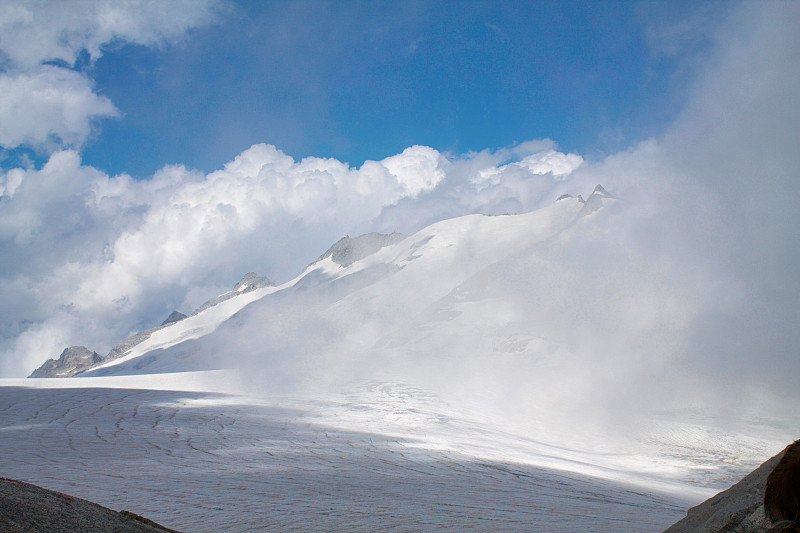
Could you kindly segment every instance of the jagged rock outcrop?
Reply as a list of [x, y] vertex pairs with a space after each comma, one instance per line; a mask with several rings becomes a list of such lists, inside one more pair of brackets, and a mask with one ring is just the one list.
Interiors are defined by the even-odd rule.
[[29, 377], [34, 378], [44, 378], [69, 377], [94, 366], [102, 362], [105, 359], [97, 353], [83, 346], [72, 346], [64, 350], [58, 359], [49, 359], [40, 367], [33, 372]]
[[274, 286], [275, 283], [265, 276], [260, 276], [254, 272], [249, 272], [235, 285], [233, 291], [239, 294], [247, 293], [260, 288]]
[[19, 481], [0, 478], [0, 531], [11, 533], [34, 532], [65, 532], [102, 533], [108, 532], [127, 533], [179, 533], [153, 521], [128, 511], [117, 512], [92, 502]]
[[588, 215], [600, 209], [603, 205], [604, 200], [609, 199], [614, 199], [614, 196], [609, 193], [599, 183], [590, 196], [583, 202], [584, 206], [580, 213], [582, 215]]
[[165, 325], [180, 321], [188, 316], [176, 310], [175, 310], [162, 322], [161, 326], [165, 326]]
[[[50, 359], [30, 375], [31, 378], [70, 377], [90, 369], [100, 364], [123, 357], [129, 353], [132, 348], [149, 338], [155, 332], [188, 317], [176, 310], [160, 325], [131, 335], [114, 345], [108, 354], [104, 357], [81, 346], [72, 347], [65, 350], [58, 360]], [[262, 287], [275, 286], [269, 278], [250, 272], [243, 277], [235, 286], [233, 290], [218, 296], [209, 300], [192, 313], [192, 317], [202, 311], [240, 294], [247, 293]]]
[[317, 262], [329, 257], [336, 263], [343, 267], [347, 267], [353, 263], [376, 252], [382, 248], [397, 243], [403, 239], [405, 235], [398, 233], [384, 234], [373, 232], [354, 238], [346, 236], [342, 238], [333, 245], [321, 256], [317, 260]]
[[[201, 312], [220, 303], [240, 294], [246, 293], [262, 287], [274, 286], [274, 284], [268, 277], [262, 277], [255, 273], [251, 272], [243, 277], [235, 286], [233, 290], [211, 299], [206, 302], [193, 312], [191, 316], [196, 315]], [[170, 315], [166, 321], [159, 326], [131, 335], [113, 347], [104, 361], [110, 361], [124, 356], [135, 346], [147, 339], [155, 332], [165, 327], [168, 327], [175, 323], [188, 317], [176, 311]], [[175, 316], [179, 316], [178, 320], [171, 320]]]
[[249, 272], [235, 285], [233, 290], [222, 294], [207, 301], [194, 311], [191, 316], [193, 316], [207, 309], [236, 296], [242, 294], [247, 293], [260, 288], [273, 286], [276, 284], [265, 276], [259, 276], [257, 273]]
[[784, 450], [764, 463], [733, 486], [687, 511], [687, 516], [669, 528], [664, 533], [728, 532], [733, 533], [757, 533], [767, 531], [771, 522], [766, 518], [763, 505], [764, 493], [767, 478], [783, 455]]

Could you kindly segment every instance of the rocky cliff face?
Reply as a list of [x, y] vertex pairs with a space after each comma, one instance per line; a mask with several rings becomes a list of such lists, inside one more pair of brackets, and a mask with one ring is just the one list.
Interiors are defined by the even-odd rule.
[[354, 238], [346, 236], [338, 241], [321, 256], [317, 260], [317, 262], [329, 257], [336, 263], [343, 267], [347, 267], [356, 261], [374, 253], [386, 246], [399, 242], [404, 238], [403, 234], [397, 233], [387, 234], [375, 233], [373, 232]]
[[177, 322], [187, 317], [188, 316], [176, 310], [175, 310], [162, 322], [161, 327], [171, 323]]
[[103, 361], [103, 357], [83, 346], [74, 346], [65, 349], [58, 359], [50, 359], [32, 373], [29, 377], [35, 378], [69, 377], [94, 366]]
[[767, 477], [784, 454], [783, 452], [771, 458], [730, 488], [702, 503], [688, 510], [686, 517], [667, 529], [664, 533], [726, 532], [734, 533], [757, 533], [766, 531], [770, 526], [770, 522], [765, 516], [763, 504], [764, 493]]

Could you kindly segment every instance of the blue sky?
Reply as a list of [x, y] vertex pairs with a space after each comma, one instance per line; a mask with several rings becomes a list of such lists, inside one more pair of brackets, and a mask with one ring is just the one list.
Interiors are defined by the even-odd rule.
[[800, 3], [780, 0], [753, 2], [240, 2], [230, 0], [0, 1], [0, 376], [23, 376], [70, 345], [85, 345], [103, 354], [124, 336], [158, 324], [175, 309], [188, 313], [253, 271], [284, 283], [342, 237], [372, 231], [413, 233], [431, 222], [466, 214], [522, 213], [550, 204], [563, 193], [588, 195], [598, 182], [632, 208], [630, 225], [614, 237], [629, 254], [682, 266], [672, 286], [707, 303], [673, 341], [707, 355], [693, 363], [710, 370], [723, 359], [725, 368], [751, 371], [751, 353], [773, 353], [775, 370], [796, 359], [800, 257], [797, 210], [800, 126]]
[[[659, 132], [679, 111], [692, 61], [703, 51], [703, 33], [691, 26], [680, 26], [680, 14], [703, 18], [706, 25], [713, 23], [713, 5], [695, 7], [670, 3], [655, 5], [627, 2], [442, 2], [238, 2], [216, 5], [212, 15], [180, 37], [152, 46], [118, 40], [101, 45], [102, 55], [92, 61], [85, 51], [70, 66], [92, 79], [95, 92], [110, 99], [119, 111], [118, 116], [93, 120], [94, 130], [83, 146], [82, 161], [112, 174], [124, 172], [143, 179], [165, 164], [179, 163], [210, 173], [252, 144], [266, 141], [296, 158], [308, 156], [333, 157], [359, 167], [366, 159], [380, 160], [416, 143], [455, 153], [501, 148], [531, 139], [552, 138], [563, 149], [591, 156], [616, 151]], [[668, 53], [658, 48], [658, 30], [674, 27], [677, 50]]]

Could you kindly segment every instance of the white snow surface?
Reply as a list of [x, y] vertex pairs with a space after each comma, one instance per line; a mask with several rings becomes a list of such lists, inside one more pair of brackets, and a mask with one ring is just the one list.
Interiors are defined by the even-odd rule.
[[[415, 292], [403, 290], [402, 286], [420, 286], [419, 279], [425, 279], [424, 289], [436, 289], [436, 293], [427, 293], [426, 297], [446, 294], [460, 281], [518, 247], [524, 247], [552, 236], [574, 222], [583, 204], [574, 199], [569, 202], [559, 202], [548, 208], [522, 215], [495, 217], [472, 215], [444, 221], [433, 225], [394, 245], [388, 246], [371, 255], [344, 268], [327, 257], [311, 265], [295, 278], [281, 285], [266, 287], [235, 296], [155, 332], [148, 338], [134, 347], [124, 356], [100, 365], [94, 369], [107, 369], [131, 361], [153, 351], [166, 349], [186, 341], [200, 338], [213, 332], [223, 323], [246, 306], [267, 296], [296, 287], [304, 281], [319, 283], [353, 275], [376, 266], [391, 267], [400, 270], [415, 262], [409, 274], [399, 272], [385, 281], [378, 298], [382, 298], [389, 292], [394, 297]], [[480, 254], [464, 259], [465, 253], [471, 254], [480, 249]], [[177, 363], [176, 371], [184, 370], [182, 363]], [[161, 367], [160, 371], [170, 371], [170, 367]]]
[[623, 457], [598, 456], [544, 444], [458, 417], [458, 412], [431, 394], [399, 383], [365, 383], [333, 399], [274, 399], [236, 394], [236, 380], [221, 373], [177, 373], [162, 375], [100, 377], [96, 378], [4, 380], [0, 384], [0, 471], [4, 475], [91, 500], [112, 508], [133, 510], [172, 528], [191, 531], [659, 531], [682, 516], [685, 505], [709, 494], [632, 472]]
[[[529, 214], [493, 217], [473, 215], [440, 222], [345, 267], [325, 257], [288, 282], [238, 295], [155, 332], [125, 356], [75, 378], [0, 380], [0, 474], [144, 515], [170, 527], [191, 531], [659, 531], [684, 516], [686, 509], [733, 483], [794, 439], [786, 419], [740, 413], [724, 418], [691, 379], [681, 375], [660, 323], [679, 330], [692, 307], [673, 291], [662, 268], [634, 276], [608, 276], [595, 269], [597, 254], [617, 252], [602, 248], [619, 203], [600, 196], [590, 212], [574, 197]], [[624, 257], [619, 267], [635, 269], [648, 264]], [[622, 317], [628, 329], [613, 334]]]

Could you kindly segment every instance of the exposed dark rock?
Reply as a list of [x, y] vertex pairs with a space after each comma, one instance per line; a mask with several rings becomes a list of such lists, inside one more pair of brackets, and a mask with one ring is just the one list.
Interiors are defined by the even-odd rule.
[[180, 321], [188, 316], [176, 310], [175, 310], [162, 322], [161, 326]]
[[585, 199], [584, 206], [581, 211], [580, 215], [588, 215], [600, 209], [603, 205], [605, 199], [612, 199], [615, 197], [608, 193], [599, 183], [586, 201]]
[[754, 533], [766, 531], [770, 527], [770, 522], [765, 515], [763, 501], [767, 477], [784, 454], [782, 452], [767, 461], [730, 488], [688, 510], [686, 517], [667, 529], [664, 533], [694, 533], [699, 532], [720, 533], [724, 532], [737, 533]]
[[34, 378], [44, 378], [69, 377], [74, 375], [102, 362], [103, 357], [83, 346], [72, 346], [64, 350], [61, 354], [58, 360], [52, 359], [47, 360], [44, 364], [33, 372], [29, 377]]
[[404, 238], [404, 235], [399, 233], [385, 234], [377, 233], [373, 232], [354, 238], [346, 236], [338, 241], [321, 256], [317, 260], [317, 262], [329, 257], [336, 263], [343, 267], [347, 267], [353, 263], [376, 252], [382, 248], [398, 242]]
[[217, 296], [207, 301], [194, 311], [191, 316], [193, 316], [207, 309], [238, 295], [250, 292], [257, 289], [272, 286], [276, 284], [267, 277], [259, 276], [257, 273], [249, 272], [235, 285], [233, 290]]
[[248, 272], [234, 287], [234, 292], [239, 293], [244, 293], [265, 287], [273, 286], [276, 284], [266, 276], [260, 276], [254, 272]]
[[19, 481], [0, 478], [0, 531], [11, 533], [31, 532], [46, 533], [70, 533], [74, 532], [91, 533], [179, 533], [129, 511], [117, 512], [92, 502]]
[[765, 514], [772, 522], [790, 522], [794, 524], [800, 524], [800, 439], [787, 446], [782, 458], [767, 478], [764, 499]]

